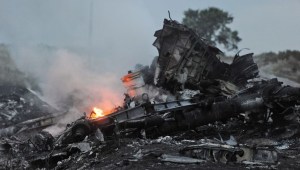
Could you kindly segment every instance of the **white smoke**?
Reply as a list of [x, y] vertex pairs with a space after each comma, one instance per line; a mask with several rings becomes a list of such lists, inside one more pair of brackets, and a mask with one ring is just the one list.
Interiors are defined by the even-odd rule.
[[[67, 100], [66, 97], [68, 98], [71, 97], [70, 102], [76, 102], [74, 103], [69, 103], [74, 106], [80, 103], [80, 105], [84, 106], [88, 106], [88, 103], [94, 103], [94, 104], [103, 100], [113, 100], [118, 103], [114, 104], [120, 104], [115, 95], [121, 93], [122, 87], [118, 77], [112, 74], [106, 73], [98, 74], [90, 69], [88, 67], [82, 58], [65, 50], [59, 50], [57, 53], [57, 57], [49, 68], [45, 74], [45, 83], [42, 88], [45, 96], [48, 96], [49, 101], [63, 101]], [[106, 97], [111, 94], [112, 99]]]
[[83, 57], [66, 50], [58, 50], [54, 56], [52, 63], [44, 73], [42, 88], [44, 98], [50, 103], [54, 105], [66, 114], [56, 125], [51, 127], [46, 130], [55, 135], [64, 129], [63, 126], [77, 119], [84, 115], [81, 113], [85, 112], [88, 114], [92, 111], [93, 107], [98, 107], [104, 110], [108, 110], [109, 111], [117, 106], [122, 105], [123, 99], [122, 93], [124, 90], [120, 81], [120, 78], [114, 74], [110, 73], [98, 73], [89, 68], [85, 61], [84, 62]]

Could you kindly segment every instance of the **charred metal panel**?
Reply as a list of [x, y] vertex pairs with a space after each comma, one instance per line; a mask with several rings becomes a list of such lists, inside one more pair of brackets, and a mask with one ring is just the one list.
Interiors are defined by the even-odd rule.
[[237, 55], [236, 55], [231, 65], [230, 66], [230, 75], [228, 78], [228, 80], [237, 85], [245, 85], [247, 82], [247, 80], [258, 76], [259, 73], [257, 64], [255, 63], [254, 62], [253, 57], [253, 53], [252, 53], [241, 56]]
[[156, 32], [155, 35], [157, 38], [153, 44], [158, 49], [159, 53], [158, 63], [159, 71], [156, 76], [158, 85], [162, 85], [172, 80], [178, 79], [178, 75], [182, 74], [186, 70], [188, 73], [188, 80], [199, 81], [200, 79], [213, 78], [217, 78], [218, 73], [213, 73], [213, 70], [211, 68], [212, 65], [219, 68], [218, 72], [222, 73], [225, 69], [225, 64], [221, 62], [217, 59], [216, 54], [220, 53], [221, 51], [204, 43], [192, 30], [176, 21], [165, 20], [163, 29]]
[[128, 93], [130, 97], [134, 97], [137, 96], [142, 95], [143, 91], [142, 88], [145, 84], [145, 83], [140, 71], [136, 71], [134, 72], [129, 72], [127, 75], [123, 76], [121, 80], [122, 80], [124, 86], [127, 90], [127, 94]]

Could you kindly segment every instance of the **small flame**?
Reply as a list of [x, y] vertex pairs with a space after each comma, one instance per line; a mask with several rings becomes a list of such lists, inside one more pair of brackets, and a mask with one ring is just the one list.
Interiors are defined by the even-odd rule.
[[94, 106], [93, 110], [90, 115], [90, 119], [95, 119], [101, 117], [105, 116], [104, 115], [104, 113], [102, 109], [95, 107]]

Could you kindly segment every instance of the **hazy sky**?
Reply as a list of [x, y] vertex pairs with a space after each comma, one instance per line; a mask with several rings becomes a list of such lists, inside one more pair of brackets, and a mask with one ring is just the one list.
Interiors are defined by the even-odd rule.
[[90, 2], [93, 1], [93, 12], [92, 17], [93, 23], [92, 40], [93, 50], [95, 54], [100, 54], [104, 57], [122, 56], [126, 58], [125, 64], [135, 62], [148, 63], [152, 60], [152, 56], [157, 54], [156, 49], [151, 45], [154, 40], [153, 34], [155, 30], [162, 28], [163, 19], [168, 17], [167, 11], [170, 10], [172, 18], [181, 22], [183, 15], [183, 11], [189, 8], [196, 9], [203, 9], [209, 7], [217, 7], [227, 11], [234, 16], [234, 22], [229, 26], [233, 29], [238, 30], [239, 34], [242, 40], [238, 48], [248, 48], [255, 53], [293, 49], [300, 50], [300, 9], [300, 0], [253, 0], [249, 1], [239, 0], [145, 0], [106, 0], [22, 0], [0, 0], [0, 42], [23, 45], [47, 44], [62, 47], [89, 47], [89, 40]]

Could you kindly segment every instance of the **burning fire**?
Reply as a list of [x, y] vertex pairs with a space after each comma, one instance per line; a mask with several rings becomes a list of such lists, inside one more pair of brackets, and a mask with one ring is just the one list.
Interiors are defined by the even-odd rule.
[[122, 93], [118, 93], [118, 90], [113, 90], [105, 85], [102, 85], [101, 88], [92, 86], [91, 89], [91, 94], [88, 99], [86, 103], [86, 107], [82, 110], [90, 110], [89, 114], [87, 116], [88, 119], [96, 119], [105, 116], [114, 112], [116, 107], [122, 105], [123, 103], [122, 97]]
[[102, 109], [95, 107], [94, 106], [93, 110], [90, 115], [90, 119], [94, 119], [105, 116], [104, 113], [104, 111]]

